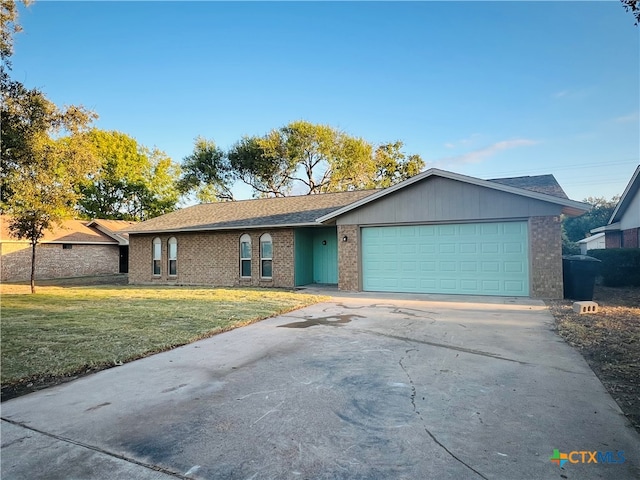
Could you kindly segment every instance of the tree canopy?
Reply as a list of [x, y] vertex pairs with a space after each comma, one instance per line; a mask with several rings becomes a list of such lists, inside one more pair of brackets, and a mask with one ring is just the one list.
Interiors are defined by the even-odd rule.
[[220, 200], [233, 200], [233, 195], [230, 189], [233, 180], [226, 154], [222, 149], [218, 148], [213, 140], [208, 140], [202, 137], [196, 137], [193, 153], [183, 159], [181, 168], [182, 174], [178, 182], [178, 189], [183, 195], [193, 191], [200, 202], [208, 202]]
[[9, 227], [16, 237], [29, 240], [32, 245], [32, 265], [31, 286], [35, 293], [34, 273], [35, 248], [45, 231], [72, 213], [77, 200], [77, 182], [86, 176], [95, 166], [95, 159], [83, 133], [97, 115], [81, 107], [71, 106], [60, 110], [39, 90], [26, 88], [20, 83], [4, 78], [3, 82], [2, 97], [0, 151], [0, 180], [1, 198], [0, 209], [10, 215]]
[[617, 195], [608, 200], [603, 197], [589, 197], [583, 200], [583, 202], [592, 205], [592, 209], [580, 216], [576, 217], [564, 217], [562, 225], [562, 239], [563, 253], [568, 254], [575, 254], [581, 252], [576, 242], [591, 235], [590, 230], [606, 225], [610, 218], [621, 196]]
[[635, 25], [640, 24], [640, 0], [621, 0], [621, 4], [622, 3], [626, 11], [631, 12], [635, 19]]
[[[0, 57], [2, 60], [4, 69], [5, 64], [13, 53], [13, 36], [23, 30], [18, 21], [17, 0], [0, 0]], [[27, 6], [31, 4], [31, 0], [23, 0], [23, 4]]]
[[139, 145], [135, 139], [121, 132], [94, 129], [86, 134], [86, 139], [97, 159], [98, 165], [95, 171], [89, 173], [79, 187], [78, 210], [84, 216], [90, 218], [120, 219], [129, 220], [145, 220], [175, 210], [179, 195], [175, 183], [180, 168], [163, 152], [155, 148], [149, 149]]
[[330, 126], [301, 121], [296, 121], [260, 137], [245, 137], [234, 145], [228, 152], [228, 164], [223, 168], [228, 168], [233, 177], [251, 186], [256, 196], [285, 196], [295, 193], [313, 194], [371, 188], [383, 188], [415, 175], [425, 166], [424, 162], [419, 155], [407, 155], [402, 152], [403, 143], [399, 141], [381, 145], [375, 148], [364, 139], [352, 136]]

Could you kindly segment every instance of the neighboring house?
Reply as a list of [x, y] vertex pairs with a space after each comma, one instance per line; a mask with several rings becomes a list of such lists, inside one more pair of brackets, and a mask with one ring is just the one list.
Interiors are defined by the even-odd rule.
[[589, 250], [598, 249], [605, 249], [605, 235], [602, 231], [601, 233], [597, 233], [591, 236], [578, 241], [577, 243], [580, 248], [581, 255], [586, 255]]
[[604, 233], [605, 237], [605, 248], [640, 248], [640, 164], [636, 169], [616, 206], [614, 211], [606, 226], [601, 227], [591, 230], [591, 233]]
[[129, 282], [136, 284], [204, 284], [220, 286], [259, 286], [291, 288], [308, 284], [337, 284], [340, 290], [523, 296], [542, 298], [563, 298], [560, 214], [578, 216], [589, 209], [588, 205], [568, 199], [553, 176], [524, 177], [489, 181], [435, 169], [431, 169], [387, 189], [203, 204], [183, 209], [140, 223], [130, 230], [130, 259]]
[[[66, 220], [61, 226], [57, 226], [51, 231], [46, 231], [36, 249], [36, 280], [108, 274], [124, 273], [128, 272], [128, 233], [120, 231], [135, 226], [134, 222], [111, 220], [94, 220], [90, 221]], [[0, 265], [1, 281], [5, 282], [30, 280], [31, 271], [31, 245], [29, 241], [16, 239], [8, 228], [8, 217], [2, 216], [0, 220]]]

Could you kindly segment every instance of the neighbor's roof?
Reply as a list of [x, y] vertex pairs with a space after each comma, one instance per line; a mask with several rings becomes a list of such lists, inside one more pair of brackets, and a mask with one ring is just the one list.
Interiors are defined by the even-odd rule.
[[489, 181], [523, 189], [567, 199], [568, 197], [552, 174], [546, 174], [548, 175], [528, 176], [491, 179]]
[[160, 232], [219, 230], [268, 227], [268, 228], [318, 225], [315, 219], [373, 194], [379, 190], [356, 191], [285, 197], [210, 203], [189, 207], [154, 218], [139, 224], [128, 230], [130, 234]]
[[[590, 209], [590, 205], [546, 193], [542, 193], [531, 188], [516, 187], [508, 184], [510, 182], [514, 182], [515, 179], [506, 179], [508, 183], [485, 180], [433, 168], [410, 178], [406, 180], [353, 203], [319, 218], [318, 222], [325, 222], [357, 208], [422, 180], [432, 177], [440, 177], [514, 194], [551, 203], [557, 204], [563, 207], [561, 212], [570, 215], [580, 215]], [[534, 183], [543, 183], [538, 180]], [[529, 181], [523, 183], [533, 183]]]
[[583, 238], [575, 243], [581, 244], [586, 243], [596, 240], [597, 240], [605, 236], [605, 232], [600, 232], [602, 233], [597, 233], [591, 236]]
[[120, 220], [116, 220], [94, 219], [86, 225], [89, 227], [94, 227], [114, 239], [121, 245], [128, 245], [128, 234], [127, 230], [139, 222]]
[[608, 222], [608, 226], [620, 221], [622, 217], [640, 188], [640, 165], [638, 165], [619, 201], [611, 217]]
[[[64, 220], [61, 226], [56, 225], [51, 231], [46, 230], [44, 236], [39, 243], [60, 243], [83, 244], [120, 244], [119, 240], [108, 234], [89, 226], [92, 222], [80, 220]], [[9, 217], [2, 215], [0, 218], [0, 241], [5, 242], [23, 242], [27, 241], [16, 238], [9, 229]], [[128, 227], [132, 222], [124, 222]]]

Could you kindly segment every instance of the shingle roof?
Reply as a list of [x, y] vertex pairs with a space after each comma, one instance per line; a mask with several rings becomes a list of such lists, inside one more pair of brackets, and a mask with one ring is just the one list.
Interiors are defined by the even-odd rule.
[[116, 240], [120, 237], [126, 242], [128, 239], [128, 230], [139, 222], [120, 220], [115, 220], [95, 219], [87, 224], [90, 227], [94, 225], [108, 235], [115, 236], [111, 234], [115, 234]]
[[128, 230], [131, 233], [214, 230], [242, 228], [303, 226], [315, 224], [315, 220], [320, 217], [372, 194], [378, 190], [364, 190], [323, 194], [235, 201], [203, 204], [189, 207], [145, 221]]
[[551, 195], [561, 198], [568, 199], [566, 194], [558, 183], [553, 175], [549, 174], [550, 175], [527, 176], [491, 179], [489, 181], [536, 192]]
[[[50, 231], [45, 231], [44, 237], [39, 241], [42, 243], [87, 243], [118, 244], [118, 242], [108, 235], [95, 229], [91, 228], [86, 225], [90, 222], [78, 220], [65, 220], [61, 226], [56, 226]], [[25, 240], [20, 240], [13, 236], [9, 228], [9, 218], [6, 216], [0, 216], [0, 241], [6, 242], [27, 241]]]

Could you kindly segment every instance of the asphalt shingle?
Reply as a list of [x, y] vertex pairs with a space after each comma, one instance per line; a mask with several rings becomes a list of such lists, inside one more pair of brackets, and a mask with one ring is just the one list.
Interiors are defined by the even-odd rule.
[[203, 204], [185, 208], [144, 222], [130, 229], [130, 233], [173, 231], [214, 230], [247, 227], [269, 226], [270, 228], [312, 224], [320, 217], [375, 193], [378, 190], [365, 190], [322, 194], [235, 201]]
[[561, 198], [568, 199], [566, 194], [558, 183], [554, 176], [550, 174], [547, 175], [527, 176], [491, 179], [489, 181], [540, 193], [551, 195]]

